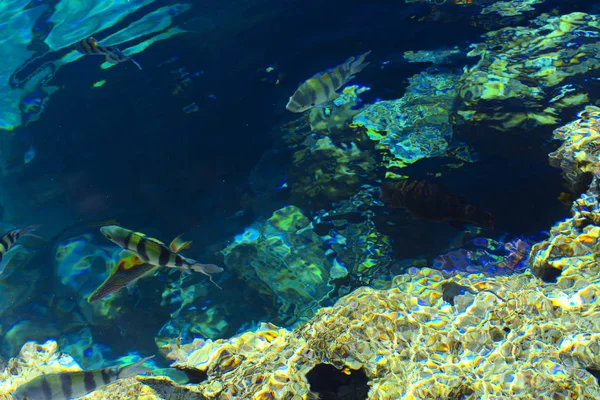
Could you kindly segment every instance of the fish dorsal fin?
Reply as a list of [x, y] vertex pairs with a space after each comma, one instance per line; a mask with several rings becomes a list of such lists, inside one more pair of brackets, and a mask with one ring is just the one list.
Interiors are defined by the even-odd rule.
[[185, 241], [180, 238], [184, 234], [180, 234], [172, 240], [169, 246], [169, 247], [173, 252], [177, 253], [187, 248], [189, 248], [192, 242], [190, 241]]

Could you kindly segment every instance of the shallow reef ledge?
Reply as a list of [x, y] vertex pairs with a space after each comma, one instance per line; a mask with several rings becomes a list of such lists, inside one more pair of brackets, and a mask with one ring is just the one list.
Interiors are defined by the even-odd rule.
[[[598, 262], [600, 247], [600, 213], [597, 175], [600, 167], [597, 148], [589, 139], [600, 133], [600, 108], [589, 106], [579, 114], [579, 119], [555, 131], [555, 138], [563, 140], [562, 146], [551, 155], [554, 165], [563, 167], [568, 178], [578, 176], [574, 169], [593, 177], [590, 187], [572, 206], [573, 217], [554, 226], [548, 239], [532, 247], [529, 271], [511, 276], [488, 277], [476, 274], [444, 278], [440, 272], [429, 268], [412, 269], [406, 274], [395, 277], [389, 290], [379, 290], [363, 287], [340, 299], [335, 306], [321, 309], [312, 319], [293, 330], [282, 329], [269, 324], [227, 340], [196, 340], [192, 343], [165, 349], [174, 366], [186, 371], [194, 383], [183, 386], [164, 378], [142, 378], [125, 380], [89, 395], [86, 399], [216, 399], [318, 399], [318, 394], [312, 391], [306, 374], [319, 364], [330, 364], [349, 376], [364, 372], [368, 380], [368, 399], [599, 399], [600, 393], [597, 378], [600, 374], [600, 266]], [[10, 360], [0, 379], [0, 399], [6, 398], [15, 387], [38, 374], [73, 368], [73, 362], [69, 356], [56, 354], [56, 343], [48, 342], [44, 346], [28, 343], [17, 358]]]

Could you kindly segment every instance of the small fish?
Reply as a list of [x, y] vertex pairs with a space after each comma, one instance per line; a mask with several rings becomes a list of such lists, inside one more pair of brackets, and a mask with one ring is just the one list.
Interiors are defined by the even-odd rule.
[[93, 37], [89, 37], [78, 42], [74, 45], [77, 51], [86, 55], [104, 55], [107, 62], [115, 64], [127, 61], [132, 61], [141, 71], [142, 69], [141, 65], [132, 58], [125, 55], [122, 51], [115, 47], [107, 46], [100, 46]]
[[213, 284], [220, 288], [212, 279], [212, 275], [223, 272], [223, 268], [213, 264], [203, 264], [191, 259], [182, 256], [176, 253], [190, 246], [191, 242], [184, 242], [179, 240], [181, 235], [175, 238], [168, 247], [159, 240], [149, 237], [142, 233], [136, 232], [115, 225], [111, 225], [100, 228], [101, 233], [108, 239], [117, 245], [130, 252], [140, 259], [134, 262], [138, 265], [148, 264], [157, 267], [166, 267], [179, 269], [185, 272], [195, 271], [203, 274], [207, 276]]
[[24, 155], [24, 163], [27, 164], [31, 162], [35, 157], [36, 153], [36, 150], [34, 146], [32, 144]]
[[421, 219], [438, 222], [447, 222], [453, 225], [467, 224], [474, 225], [493, 230], [494, 224], [494, 218], [492, 214], [478, 207], [471, 204], [463, 197], [450, 192], [440, 185], [416, 180], [407, 179], [396, 183], [384, 183], [381, 188], [381, 199], [389, 208], [402, 208], [411, 214]]
[[290, 98], [286, 108], [289, 112], [300, 113], [308, 110], [314, 107], [322, 106], [328, 103], [337, 96], [336, 91], [348, 82], [354, 78], [355, 74], [359, 73], [371, 63], [365, 61], [366, 56], [370, 54], [371, 50], [357, 57], [350, 57], [346, 62], [326, 71], [318, 73], [301, 84], [295, 92]]
[[92, 392], [115, 382], [120, 379], [124, 378], [133, 377], [141, 373], [147, 372], [147, 369], [141, 365], [154, 356], [143, 359], [133, 364], [120, 368], [108, 368], [89, 371], [66, 372], [43, 375], [39, 376], [17, 388], [12, 394], [13, 400], [67, 400], [82, 397]]
[[280, 85], [281, 81], [284, 76], [284, 74], [280, 72], [279, 67], [275, 65], [271, 65], [265, 68], [261, 68], [257, 69], [257, 73], [261, 81], [269, 84]]
[[0, 239], [0, 262], [5, 254], [17, 241], [21, 237], [25, 235], [29, 235], [39, 227], [37, 226], [31, 226], [23, 228], [16, 228], [4, 234]]
[[183, 109], [184, 113], [188, 114], [199, 111], [199, 108], [195, 102], [194, 102], [189, 105], [184, 107]]

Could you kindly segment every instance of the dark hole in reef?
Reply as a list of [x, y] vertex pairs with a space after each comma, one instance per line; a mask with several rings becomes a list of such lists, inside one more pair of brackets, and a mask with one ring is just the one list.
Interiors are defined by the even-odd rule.
[[591, 368], [586, 368], [586, 371], [592, 375], [593, 376], [594, 376], [598, 384], [600, 384], [600, 370]]
[[192, 368], [180, 367], [175, 367], [179, 370], [185, 373], [189, 381], [188, 383], [194, 384], [198, 384], [204, 381], [208, 378], [207, 372], [205, 371], [200, 370]]
[[467, 293], [473, 293], [468, 287], [460, 285], [455, 282], [447, 282], [442, 285], [443, 295], [443, 300], [454, 306], [454, 298], [459, 295], [463, 295]]
[[306, 376], [312, 392], [319, 393], [319, 400], [362, 400], [367, 399], [369, 389], [367, 376], [363, 369], [358, 370], [354, 370], [348, 375], [329, 364], [317, 364]]
[[471, 397], [474, 392], [471, 388], [465, 385], [459, 387], [455, 390], [449, 394], [446, 400], [465, 400], [471, 398]]
[[556, 283], [559, 276], [561, 275], [562, 271], [558, 269], [548, 266], [545, 267], [536, 269], [533, 271], [535, 276], [536, 276], [546, 283]]

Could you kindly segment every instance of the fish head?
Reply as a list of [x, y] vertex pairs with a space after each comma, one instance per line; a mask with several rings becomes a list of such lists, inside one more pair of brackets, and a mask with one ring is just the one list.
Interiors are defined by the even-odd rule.
[[107, 239], [120, 246], [122, 246], [126, 237], [129, 232], [128, 230], [116, 225], [110, 225], [106, 226], [100, 227], [100, 231]]
[[315, 106], [315, 104], [311, 104], [308, 96], [304, 95], [302, 91], [299, 88], [294, 94], [294, 95], [290, 97], [286, 107], [287, 110], [294, 113], [301, 113], [306, 111], [310, 109]]

